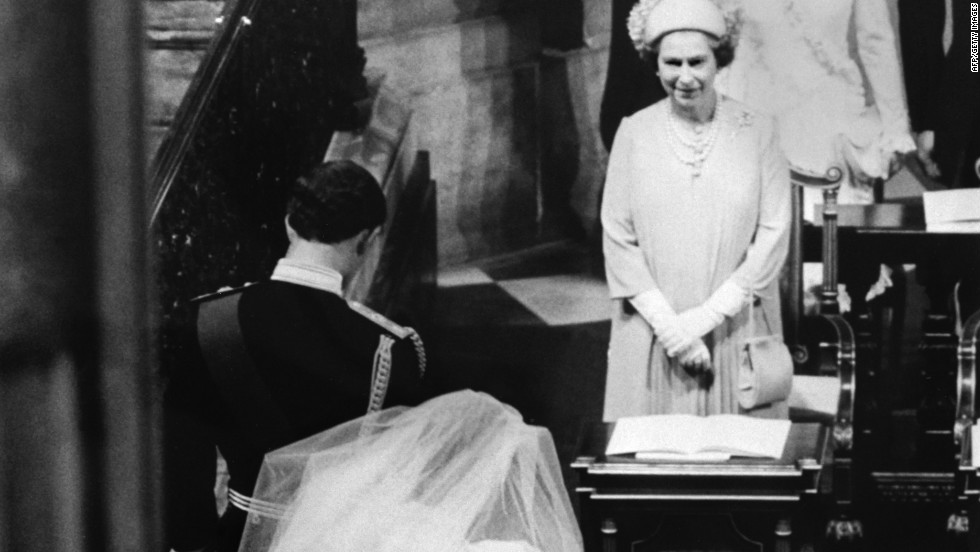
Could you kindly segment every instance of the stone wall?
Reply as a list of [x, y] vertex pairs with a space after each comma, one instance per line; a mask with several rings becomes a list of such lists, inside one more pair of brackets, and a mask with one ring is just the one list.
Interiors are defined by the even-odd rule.
[[599, 189], [605, 164], [605, 152], [598, 138], [598, 108], [604, 79], [609, 27], [609, 1], [589, 0], [585, 1], [585, 47], [569, 52], [549, 52], [541, 45], [541, 16], [532, 3], [485, 0], [359, 0], [359, 35], [368, 60], [368, 72], [384, 74], [384, 86], [403, 94], [415, 111], [414, 124], [420, 147], [431, 151], [432, 175], [437, 185], [440, 265], [444, 265], [511, 252], [543, 242], [582, 237], [594, 230]]

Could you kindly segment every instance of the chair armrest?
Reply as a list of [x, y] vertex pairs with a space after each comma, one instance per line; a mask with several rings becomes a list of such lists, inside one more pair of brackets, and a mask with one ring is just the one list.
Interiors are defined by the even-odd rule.
[[828, 345], [836, 349], [836, 354], [832, 366], [821, 366], [821, 370], [833, 373], [838, 377], [840, 384], [840, 393], [832, 431], [834, 448], [835, 453], [849, 451], [853, 448], [854, 432], [854, 422], [856, 379], [855, 361], [856, 353], [854, 332], [850, 324], [841, 315], [831, 314], [820, 314], [820, 318], [828, 322], [834, 333]]
[[972, 441], [972, 429], [974, 425], [977, 384], [977, 351], [980, 340], [980, 311], [972, 315], [964, 326], [957, 353], [958, 360], [956, 416], [953, 431], [953, 437], [958, 449], [957, 460], [954, 475], [958, 512], [952, 513], [946, 529], [954, 533], [963, 534], [969, 531], [968, 513], [975, 506], [980, 495], [980, 471], [974, 465]]
[[975, 419], [975, 406], [977, 386], [977, 348], [980, 341], [980, 311], [972, 315], [964, 326], [957, 352], [958, 365], [957, 380], [956, 418], [954, 423], [953, 434], [955, 442], [960, 448], [960, 466], [972, 466], [972, 456], [970, 431]]

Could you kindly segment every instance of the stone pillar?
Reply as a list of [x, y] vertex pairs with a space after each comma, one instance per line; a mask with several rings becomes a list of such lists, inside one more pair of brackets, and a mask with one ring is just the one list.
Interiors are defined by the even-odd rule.
[[0, 195], [0, 452], [0, 549], [24, 551], [156, 550], [159, 546], [157, 491], [157, 418], [151, 392], [154, 371], [150, 343], [152, 327], [149, 311], [142, 128], [142, 41], [140, 3], [127, 0], [0, 0]]

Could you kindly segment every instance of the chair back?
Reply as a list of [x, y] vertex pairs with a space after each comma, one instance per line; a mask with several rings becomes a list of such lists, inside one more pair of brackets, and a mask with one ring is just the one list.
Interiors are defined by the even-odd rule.
[[823, 266], [823, 277], [819, 302], [819, 309], [821, 314], [839, 314], [839, 308], [837, 299], [838, 265], [837, 224], [837, 193], [843, 174], [839, 168], [833, 167], [821, 176], [795, 167], [790, 169], [790, 179], [793, 186], [792, 195], [792, 218], [789, 253], [781, 278], [782, 309], [785, 339], [797, 367], [807, 362], [810, 356], [803, 334], [803, 321], [805, 313], [804, 298], [803, 264], [805, 259], [804, 242], [803, 189], [808, 187], [822, 190], [824, 198], [822, 217], [823, 230], [822, 235], [821, 258]]

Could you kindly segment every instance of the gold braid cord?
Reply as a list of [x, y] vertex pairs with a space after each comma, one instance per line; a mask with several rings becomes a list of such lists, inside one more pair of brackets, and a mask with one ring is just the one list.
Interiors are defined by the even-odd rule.
[[372, 372], [372, 388], [367, 411], [369, 412], [376, 412], [382, 409], [389, 384], [392, 364], [392, 347], [396, 340], [387, 335], [381, 335], [378, 347], [375, 353]]
[[420, 377], [424, 377], [427, 362], [427, 358], [423, 342], [421, 338], [415, 330], [409, 327], [402, 326], [390, 320], [384, 316], [358, 302], [352, 301], [348, 301], [349, 306], [355, 311], [369, 319], [400, 339], [407, 338], [411, 340], [415, 349], [419, 367]]

